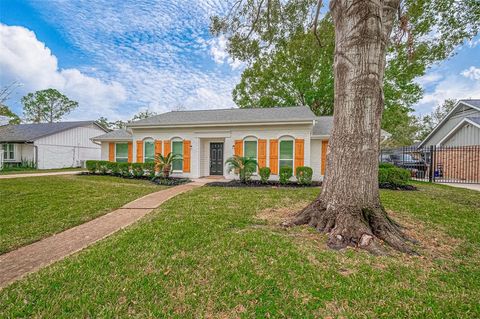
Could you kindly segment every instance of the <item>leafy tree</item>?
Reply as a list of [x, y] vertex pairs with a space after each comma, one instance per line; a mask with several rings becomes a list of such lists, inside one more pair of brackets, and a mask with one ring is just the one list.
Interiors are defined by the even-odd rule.
[[20, 124], [21, 121], [18, 115], [11, 111], [9, 107], [5, 104], [10, 97], [13, 92], [20, 86], [17, 82], [13, 82], [8, 85], [5, 86], [0, 89], [0, 115], [3, 116], [10, 117], [9, 124]]
[[169, 178], [174, 160], [181, 159], [181, 156], [177, 154], [171, 152], [164, 156], [162, 154], [158, 154], [155, 158], [155, 168], [162, 172], [164, 178]]
[[50, 122], [50, 123], [61, 120], [63, 116], [70, 113], [73, 110], [78, 107], [78, 102], [72, 100], [55, 89], [50, 88], [45, 90], [37, 91], [34, 93], [29, 93], [21, 99], [24, 109], [24, 115], [27, 121], [30, 121], [35, 123], [46, 122]]
[[150, 111], [148, 109], [144, 111], [140, 111], [139, 113], [135, 114], [131, 120], [132, 121], [134, 121], [148, 118], [158, 114], [156, 112]]
[[424, 140], [433, 130], [448, 113], [453, 109], [457, 102], [455, 99], [447, 99], [441, 105], [437, 105], [435, 109], [429, 114], [421, 118], [422, 124], [422, 128], [419, 135], [419, 140]]
[[[318, 230], [329, 234], [328, 246], [337, 249], [352, 245], [377, 253], [382, 252], [379, 240], [400, 251], [414, 253], [408, 242], [408, 238], [396, 222], [389, 217], [381, 205], [378, 186], [378, 158], [381, 117], [385, 106], [384, 94], [388, 87], [397, 90], [396, 83], [406, 87], [412, 86], [410, 79], [412, 74], [422, 74], [431, 63], [447, 58], [453, 53], [456, 46], [477, 34], [480, 10], [478, 1], [434, 0], [415, 1], [387, 0], [358, 1], [350, 0], [330, 0], [329, 5], [335, 32], [334, 71], [334, 124], [327, 153], [327, 167], [321, 193], [318, 198], [299, 213], [296, 218], [284, 225], [310, 224]], [[212, 17], [211, 30], [216, 35], [224, 35], [227, 40], [227, 48], [232, 57], [244, 61], [250, 66], [257, 59], [267, 56], [300, 32], [310, 29], [321, 47], [323, 41], [322, 34], [318, 32], [322, 0], [312, 0], [239, 0], [234, 3], [226, 16]], [[394, 104], [400, 107], [406, 102], [399, 93]], [[395, 66], [390, 74], [386, 72], [387, 56], [389, 62]], [[395, 85], [389, 83], [390, 76], [395, 76]], [[398, 72], [405, 72], [405, 76], [397, 78]]]
[[9, 118], [10, 118], [9, 123], [10, 124], [20, 124], [21, 122], [20, 118], [13, 112], [12, 112], [8, 106], [0, 104], [0, 116], [5, 116]]

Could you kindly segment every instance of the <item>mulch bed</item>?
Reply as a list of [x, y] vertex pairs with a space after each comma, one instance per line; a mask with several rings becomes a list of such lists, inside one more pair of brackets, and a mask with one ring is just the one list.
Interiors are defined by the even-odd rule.
[[301, 185], [295, 182], [291, 182], [285, 185], [280, 184], [278, 181], [269, 181], [265, 184], [258, 180], [252, 180], [246, 183], [243, 183], [238, 180], [233, 180], [226, 182], [215, 182], [207, 183], [206, 186], [221, 187], [268, 187], [272, 188], [281, 187], [302, 188], [311, 187], [317, 187], [321, 186], [322, 182], [314, 182], [310, 185]]
[[396, 185], [389, 183], [381, 183], [380, 185], [379, 183], [379, 188], [384, 189], [396, 190], [407, 191], [416, 191], [418, 190], [417, 187], [416, 187], [412, 185]]

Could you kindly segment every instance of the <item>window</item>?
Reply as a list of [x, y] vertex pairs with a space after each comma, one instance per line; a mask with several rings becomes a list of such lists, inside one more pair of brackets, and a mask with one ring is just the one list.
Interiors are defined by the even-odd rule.
[[4, 160], [13, 160], [15, 159], [14, 148], [15, 150], [14, 144], [3, 144], [4, 156], [3, 154]]
[[280, 147], [279, 166], [280, 168], [285, 167], [291, 167], [293, 170], [293, 157], [294, 159], [293, 152], [293, 140], [284, 140], [280, 141]]
[[175, 156], [176, 154], [178, 158], [173, 161], [172, 166], [173, 171], [183, 171], [183, 142], [181, 141], [173, 141], [172, 144], [172, 152]]
[[116, 162], [128, 162], [128, 143], [116, 143], [115, 146], [115, 158]]
[[145, 140], [144, 143], [144, 162], [153, 162], [154, 160], [154, 144], [153, 140]]
[[257, 141], [253, 140], [247, 140], [245, 141], [244, 142], [244, 156], [251, 159], [257, 160]]

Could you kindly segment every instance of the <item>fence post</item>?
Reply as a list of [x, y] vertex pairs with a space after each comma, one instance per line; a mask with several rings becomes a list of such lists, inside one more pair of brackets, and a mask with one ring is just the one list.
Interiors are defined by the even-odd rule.
[[434, 162], [433, 158], [434, 154], [434, 146], [432, 145], [430, 145], [430, 151], [429, 149], [430, 155], [429, 177], [429, 181], [430, 183], [434, 181], [433, 174], [434, 176]]

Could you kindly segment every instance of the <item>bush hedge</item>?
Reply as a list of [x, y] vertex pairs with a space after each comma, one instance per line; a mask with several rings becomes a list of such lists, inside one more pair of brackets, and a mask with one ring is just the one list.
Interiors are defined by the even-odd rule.
[[280, 169], [279, 178], [280, 184], [284, 185], [288, 184], [289, 181], [293, 174], [293, 169], [290, 167], [281, 167]]
[[155, 167], [155, 163], [151, 162], [145, 163], [135, 163], [113, 162], [98, 160], [86, 160], [86, 167], [89, 172], [93, 174], [110, 175], [125, 177], [130, 177], [141, 178], [148, 177], [153, 178], [156, 176]]
[[407, 185], [409, 183], [411, 175], [409, 171], [405, 169], [386, 163], [382, 163], [379, 168], [379, 172], [378, 177], [380, 185], [388, 185], [396, 187], [399, 187]]
[[304, 166], [300, 166], [296, 168], [296, 176], [297, 180], [300, 185], [310, 185], [312, 184], [313, 170], [311, 167]]
[[259, 169], [259, 171], [260, 179], [263, 184], [266, 184], [268, 181], [270, 177], [271, 171], [269, 167], [263, 167]]

